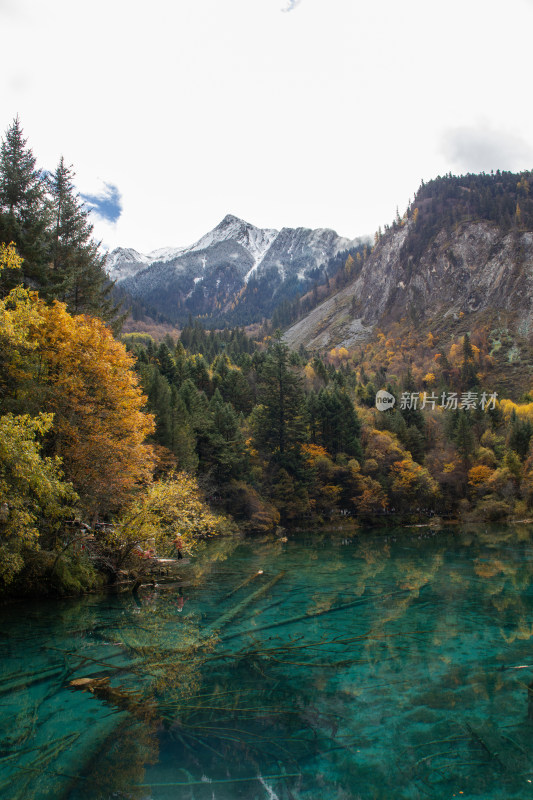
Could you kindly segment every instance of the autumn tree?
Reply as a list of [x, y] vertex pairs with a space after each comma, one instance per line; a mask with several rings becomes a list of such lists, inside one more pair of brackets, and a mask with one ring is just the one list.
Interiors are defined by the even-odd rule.
[[15, 289], [0, 306], [0, 355], [7, 377], [2, 407], [13, 412], [53, 414], [53, 424], [46, 436], [47, 455], [60, 456], [66, 474], [78, 491], [82, 505], [92, 516], [119, 508], [138, 486], [150, 478], [153, 461], [151, 448], [145, 444], [145, 438], [153, 431], [153, 418], [143, 411], [145, 402], [133, 366], [133, 360], [100, 319], [82, 316], [72, 317], [63, 304], [56, 302], [49, 306], [35, 294], [22, 289]]
[[113, 575], [133, 558], [138, 559], [135, 553], [137, 546], [143, 547], [147, 540], [154, 540], [158, 553], [171, 554], [173, 541], [177, 535], [181, 535], [185, 549], [189, 552], [194, 551], [202, 538], [229, 531], [230, 527], [226, 519], [211, 512], [203, 500], [196, 480], [185, 473], [173, 473], [152, 483], [123, 509], [113, 528], [98, 535], [98, 550], [101, 563]]
[[10, 583], [24, 565], [28, 553], [38, 550], [42, 542], [46, 548], [52, 546], [64, 520], [73, 514], [72, 507], [76, 504], [77, 498], [72, 486], [64, 480], [59, 457], [42, 457], [42, 439], [52, 428], [52, 415], [40, 414], [36, 416], [8, 414], [0, 417], [0, 589]]
[[132, 359], [100, 319], [82, 316], [71, 317], [63, 304], [55, 302], [51, 307], [41, 306], [42, 319], [34, 332], [41, 367], [36, 381], [43, 389], [44, 408], [55, 415], [53, 433], [54, 452], [61, 456], [67, 473], [77, 490], [84, 505], [94, 515], [119, 508], [138, 486], [150, 478], [153, 465], [152, 449], [144, 442], [153, 429], [153, 417], [144, 412], [145, 399], [140, 390]]
[[434, 500], [438, 493], [438, 487], [428, 470], [408, 457], [393, 464], [391, 468], [392, 483], [391, 488], [396, 504], [411, 510], [423, 504], [433, 505]]

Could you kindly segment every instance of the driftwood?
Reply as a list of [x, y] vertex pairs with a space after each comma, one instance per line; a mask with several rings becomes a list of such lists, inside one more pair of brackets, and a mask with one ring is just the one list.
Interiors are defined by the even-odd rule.
[[[222, 638], [225, 642], [237, 637], [247, 635], [254, 635], [261, 631], [305, 621], [325, 615], [345, 610], [362, 604], [368, 602], [368, 598], [361, 598], [355, 601], [319, 611], [311, 612], [291, 618], [270, 623], [256, 628], [234, 633]], [[410, 590], [402, 590], [373, 598], [371, 600], [382, 600], [391, 597], [408, 593]]]
[[242, 588], [243, 588], [256, 578], [263, 574], [263, 570], [259, 570], [254, 573], [245, 580], [231, 591], [224, 596], [223, 600], [227, 599], [236, 593]]
[[116, 687], [111, 686], [109, 677], [101, 678], [82, 678], [71, 680], [68, 685], [73, 689], [90, 692], [100, 699], [112, 706], [121, 711], [127, 711], [144, 720], [154, 715], [155, 711], [154, 704], [146, 700], [140, 692], [120, 686]]
[[270, 780], [282, 780], [287, 778], [300, 777], [302, 773], [284, 773], [277, 775], [261, 776], [261, 775], [244, 778], [234, 778], [209, 780], [208, 783], [204, 780], [193, 780], [185, 782], [148, 783], [139, 784], [141, 788], [160, 787], [179, 787], [215, 785], [231, 783], [235, 783], [260, 782]]
[[272, 579], [250, 595], [249, 595], [234, 607], [217, 618], [210, 626], [209, 633], [213, 633], [225, 626], [238, 616], [250, 605], [256, 601], [265, 594], [280, 580], [284, 577], [286, 571], [282, 571], [272, 578]]
[[474, 728], [468, 721], [465, 726], [474, 742], [480, 745], [490, 760], [503, 770], [510, 773], [519, 773], [525, 768], [530, 766], [527, 756], [527, 750], [520, 744], [508, 736], [502, 734], [493, 726], [486, 724]]
[[64, 673], [64, 667], [55, 666], [42, 671], [38, 673], [34, 672], [19, 673], [15, 679], [3, 681], [0, 685], [0, 695], [9, 694], [49, 680]]

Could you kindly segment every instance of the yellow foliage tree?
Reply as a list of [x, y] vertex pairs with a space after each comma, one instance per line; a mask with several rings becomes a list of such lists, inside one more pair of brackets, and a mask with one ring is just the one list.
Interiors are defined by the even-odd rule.
[[35, 417], [8, 414], [0, 417], [0, 584], [9, 584], [24, 565], [25, 556], [28, 551], [39, 549], [39, 539], [44, 534], [49, 534], [44, 546], [52, 546], [56, 534], [64, 519], [72, 514], [72, 507], [77, 498], [70, 484], [64, 482], [59, 458], [42, 458], [40, 439], [51, 430], [53, 416], [41, 414]]
[[475, 489], [479, 489], [483, 487], [495, 472], [489, 466], [482, 464], [478, 464], [470, 469], [468, 473], [468, 484]]
[[409, 458], [405, 458], [393, 464], [391, 468], [391, 475], [393, 479], [392, 486], [392, 491], [397, 494], [402, 500], [410, 504], [423, 501], [435, 496], [438, 492], [438, 485], [426, 469]]
[[145, 402], [133, 366], [133, 360], [101, 320], [84, 316], [72, 317], [60, 302], [48, 307], [34, 292], [17, 287], [0, 304], [0, 388], [3, 392], [3, 407], [7, 410], [53, 414], [53, 423], [47, 437], [49, 449], [62, 459], [65, 472], [76, 488], [85, 511], [95, 516], [99, 513], [117, 509], [130, 498], [136, 487], [150, 480], [153, 464], [153, 449], [144, 442], [153, 429], [153, 417], [143, 412]]
[[203, 501], [196, 480], [186, 473], [175, 473], [151, 484], [123, 510], [114, 528], [98, 538], [102, 554], [114, 571], [120, 569], [132, 554], [137, 545], [144, 546], [148, 540], [154, 540], [156, 549], [160, 553], [169, 554], [175, 537], [181, 535], [185, 551], [192, 552], [197, 546], [198, 540], [204, 537], [222, 533], [229, 530], [229, 523], [225, 518], [212, 514]]
[[0, 246], [0, 274], [5, 269], [20, 269], [22, 265], [23, 260], [17, 252], [15, 243], [13, 241], [8, 245], [1, 243]]
[[136, 488], [150, 480], [154, 463], [153, 449], [144, 442], [154, 428], [153, 417], [143, 411], [146, 399], [142, 394], [133, 366], [134, 361], [101, 320], [83, 315], [74, 317], [67, 312], [65, 305], [56, 302], [51, 307], [37, 300], [40, 318], [32, 333], [39, 362], [37, 382], [41, 389], [45, 410], [54, 413], [54, 436], [55, 452], [62, 458], [66, 472], [76, 488], [86, 509], [94, 515], [109, 510], [117, 510], [129, 499]]

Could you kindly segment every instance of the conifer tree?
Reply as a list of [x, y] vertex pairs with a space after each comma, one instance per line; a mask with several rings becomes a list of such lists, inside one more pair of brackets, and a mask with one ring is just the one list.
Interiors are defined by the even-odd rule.
[[6, 244], [15, 242], [19, 253], [23, 259], [23, 272], [25, 281], [38, 287], [43, 283], [47, 256], [46, 237], [48, 221], [44, 206], [45, 186], [41, 173], [36, 167], [36, 160], [24, 137], [18, 116], [7, 130], [0, 149], [0, 241]]
[[305, 440], [303, 393], [301, 379], [290, 366], [290, 351], [278, 331], [270, 347], [261, 372], [261, 386], [259, 401], [264, 407], [265, 418], [255, 432], [256, 441], [260, 446], [269, 448], [283, 465], [296, 456], [298, 461], [300, 446]]
[[162, 342], [159, 347], [157, 353], [157, 360], [161, 374], [164, 376], [171, 385], [175, 383], [177, 376], [176, 366], [168, 346], [165, 342]]
[[118, 309], [114, 305], [110, 297], [112, 286], [104, 269], [105, 257], [100, 254], [98, 244], [92, 239], [93, 227], [89, 220], [89, 212], [85, 209], [82, 201], [73, 184], [74, 173], [62, 156], [55, 171], [48, 179], [49, 205], [51, 223], [49, 263], [50, 267], [45, 296], [66, 302], [69, 310], [72, 314], [86, 313], [94, 315], [108, 321], [116, 317]]
[[462, 383], [465, 389], [468, 389], [478, 384], [478, 380], [474, 362], [474, 352], [471, 343], [469, 334], [467, 332], [463, 339], [463, 359], [461, 367], [461, 377]]
[[244, 464], [245, 453], [244, 440], [239, 427], [239, 417], [230, 403], [225, 403], [217, 388], [210, 402], [209, 407], [212, 423], [208, 438], [209, 442], [208, 457], [212, 464], [213, 475], [219, 483], [225, 483], [231, 478], [235, 478], [239, 476]]
[[198, 457], [196, 451], [196, 437], [192, 425], [190, 416], [183, 400], [175, 386], [171, 386], [171, 437], [170, 448], [177, 457], [179, 468], [189, 473], [194, 473], [198, 466]]
[[359, 439], [360, 435], [360, 424], [355, 411], [353, 403], [347, 393], [337, 386], [321, 390], [318, 396], [318, 402], [319, 442], [333, 455], [342, 452], [357, 458], [361, 458], [362, 452]]

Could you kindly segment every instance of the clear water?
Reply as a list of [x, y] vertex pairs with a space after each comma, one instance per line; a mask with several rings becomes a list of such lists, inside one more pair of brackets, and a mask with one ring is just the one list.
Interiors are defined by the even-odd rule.
[[[184, 584], [145, 588], [136, 600], [132, 594], [12, 605], [0, 611], [1, 682], [0, 687], [0, 797], [11, 800], [136, 798], [161, 800], [324, 800], [451, 798], [533, 798], [533, 722], [528, 715], [528, 686], [533, 680], [533, 528], [525, 527], [431, 533], [426, 529], [360, 534], [348, 540], [341, 535], [302, 535], [286, 543], [258, 540], [212, 543], [210, 564], [204, 559], [183, 569]], [[92, 691], [71, 685], [85, 677]]]

